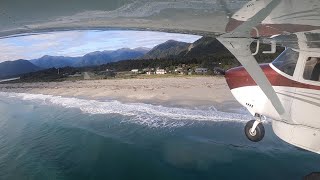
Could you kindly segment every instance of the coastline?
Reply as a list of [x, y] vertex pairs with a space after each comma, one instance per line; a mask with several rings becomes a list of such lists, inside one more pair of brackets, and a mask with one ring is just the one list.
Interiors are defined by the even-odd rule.
[[117, 100], [123, 102], [130, 102], [145, 103], [168, 106], [193, 107], [213, 106], [218, 109], [233, 108], [241, 107], [236, 101], [232, 95], [228, 87], [224, 77], [214, 76], [207, 77], [163, 77], [148, 79], [141, 79], [137, 78], [131, 79], [118, 79], [94, 80], [51, 82], [23, 83], [0, 84], [0, 92], [8, 92], [38, 94], [50, 95], [66, 97], [73, 97], [97, 100]]

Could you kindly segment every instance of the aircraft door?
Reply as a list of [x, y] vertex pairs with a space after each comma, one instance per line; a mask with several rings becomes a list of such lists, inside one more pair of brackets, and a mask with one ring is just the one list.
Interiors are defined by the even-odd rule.
[[320, 123], [319, 119], [320, 115], [320, 55], [314, 55], [308, 54], [308, 56], [304, 56], [304, 60], [303, 58], [300, 65], [301, 69], [299, 75], [299, 82], [297, 86], [296, 91], [294, 95], [292, 106], [292, 117], [294, 122], [308, 126], [318, 128], [320, 128]]

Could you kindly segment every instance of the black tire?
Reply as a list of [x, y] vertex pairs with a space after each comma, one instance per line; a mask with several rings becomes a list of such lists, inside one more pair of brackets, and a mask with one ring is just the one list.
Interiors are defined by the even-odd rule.
[[265, 130], [263, 124], [261, 123], [259, 123], [255, 130], [255, 133], [250, 133], [250, 131], [255, 121], [256, 120], [252, 120], [248, 122], [247, 122], [245, 127], [244, 130], [247, 137], [250, 141], [254, 142], [258, 142], [262, 140], [265, 134]]

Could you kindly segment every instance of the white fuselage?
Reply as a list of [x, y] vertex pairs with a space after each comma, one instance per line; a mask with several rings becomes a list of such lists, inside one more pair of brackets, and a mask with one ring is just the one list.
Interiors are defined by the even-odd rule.
[[[254, 84], [250, 84], [250, 77], [246, 78], [240, 77], [237, 73], [244, 77], [242, 69], [233, 70], [228, 74], [226, 76], [229, 86], [233, 95], [240, 104], [247, 108], [252, 115], [258, 114], [266, 116], [273, 119], [272, 123], [274, 132], [282, 139], [287, 142], [302, 148], [318, 153], [320, 153], [320, 81], [315, 81], [305, 80], [303, 76], [305, 65], [308, 57], [320, 57], [319, 53], [303, 52], [301, 50], [293, 75], [291, 76], [279, 70], [271, 63], [262, 67], [263, 70], [271, 83], [273, 88], [278, 96], [285, 110], [284, 114], [279, 115], [270, 101], [263, 92], [260, 87]], [[243, 87], [241, 82], [236, 81], [243, 81]]]

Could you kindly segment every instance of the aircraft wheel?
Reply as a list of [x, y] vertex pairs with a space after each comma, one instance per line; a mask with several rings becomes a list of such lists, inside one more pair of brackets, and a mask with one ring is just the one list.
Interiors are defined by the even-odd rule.
[[251, 132], [251, 128], [252, 128], [255, 121], [256, 120], [252, 120], [248, 122], [247, 122], [245, 127], [244, 130], [246, 135], [249, 140], [254, 142], [258, 142], [262, 140], [265, 134], [265, 130], [263, 124], [261, 123], [259, 123], [255, 129], [255, 131], [253, 132]]

